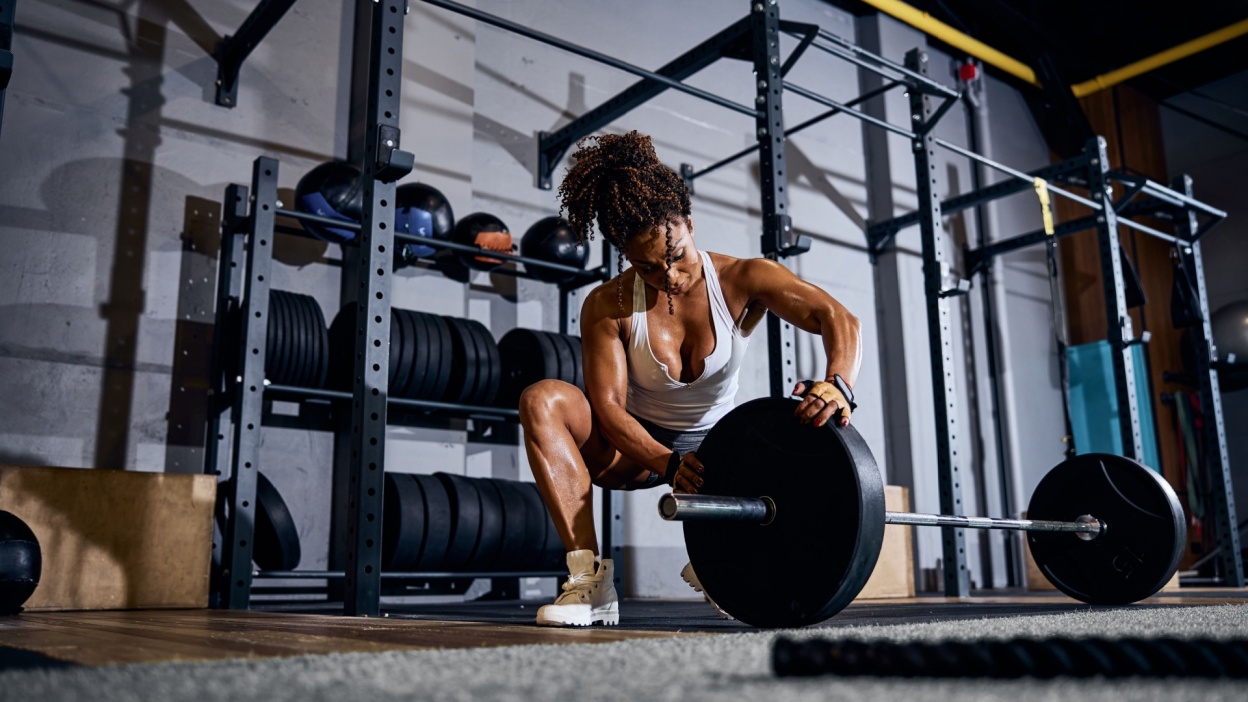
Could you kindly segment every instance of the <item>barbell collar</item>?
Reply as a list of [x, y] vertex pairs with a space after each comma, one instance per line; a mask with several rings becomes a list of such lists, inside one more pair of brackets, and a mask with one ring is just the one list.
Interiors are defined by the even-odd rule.
[[[661, 496], [658, 507], [661, 518], [670, 521], [741, 521], [768, 525], [774, 520], [777, 510], [775, 503], [770, 497], [754, 498], [710, 495], [669, 493]], [[885, 523], [902, 525], [1074, 533], [1085, 539], [1095, 538], [1105, 531], [1106, 524], [1089, 515], [1084, 515], [1073, 521], [1027, 520], [895, 512], [885, 512]]]

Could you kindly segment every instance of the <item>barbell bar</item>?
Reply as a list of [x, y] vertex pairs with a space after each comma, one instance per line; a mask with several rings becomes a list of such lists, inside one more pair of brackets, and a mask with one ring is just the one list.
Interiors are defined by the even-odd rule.
[[[778, 505], [768, 496], [757, 498], [677, 493], [667, 493], [660, 498], [658, 507], [660, 516], [667, 521], [738, 521], [766, 525], [774, 521]], [[1107, 524], [1090, 515], [1083, 515], [1073, 521], [1028, 520], [898, 512], [884, 512], [884, 524], [1050, 532], [1070, 532], [1085, 540], [1097, 539], [1107, 528]]]

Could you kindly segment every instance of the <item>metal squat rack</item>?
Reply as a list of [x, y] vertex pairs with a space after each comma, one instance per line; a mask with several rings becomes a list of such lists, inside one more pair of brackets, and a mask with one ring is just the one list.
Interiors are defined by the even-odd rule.
[[[588, 270], [447, 242], [396, 234], [388, 224], [394, 221], [395, 182], [412, 169], [413, 155], [399, 149], [398, 115], [404, 4], [396, 0], [360, 4], [371, 15], [367, 110], [368, 130], [364, 168], [364, 215], [359, 225], [281, 209], [277, 194], [278, 162], [264, 156], [254, 162], [250, 189], [236, 184], [226, 188], [217, 300], [217, 323], [220, 330], [230, 298], [241, 301], [240, 347], [227, 350], [213, 340], [217, 401], [210, 415], [210, 437], [219, 436], [223, 410], [231, 410], [230, 466], [226, 494], [228, 514], [221, 545], [223, 575], [217, 584], [222, 606], [241, 609], [249, 607], [254, 577], [341, 579], [346, 614], [372, 617], [380, 613], [381, 579], [426, 580], [481, 577], [508, 578], [563, 575], [553, 572], [427, 573], [382, 573], [380, 564], [386, 427], [390, 407], [426, 416], [457, 417], [487, 423], [516, 422], [517, 410], [388, 397], [390, 282], [396, 243], [408, 242], [522, 263], [527, 269], [542, 268], [570, 274], [574, 279], [561, 285], [560, 328], [568, 327], [568, 295], [578, 287], [611, 277], [610, 256], [603, 267]], [[336, 443], [350, 447], [345, 520], [334, 528], [344, 531], [345, 570], [257, 573], [252, 564], [259, 440], [267, 400], [276, 397], [330, 405], [336, 423], [348, 427]], [[264, 370], [274, 234], [278, 232], [303, 234], [302, 230], [277, 226], [277, 216], [357, 231], [355, 246], [344, 246], [344, 259], [359, 271], [343, 271], [359, 280], [353, 392], [266, 385]], [[262, 3], [244, 25], [244, 31], [228, 40], [250, 48], [270, 29], [290, 2]], [[237, 354], [237, 378], [222, 380], [219, 368], [224, 354]], [[215, 474], [220, 459], [217, 440], [206, 451], [205, 470]], [[218, 56], [234, 55], [224, 46]], [[234, 71], [243, 59], [235, 55]], [[237, 96], [226, 95], [231, 106]]]
[[[937, 430], [940, 502], [941, 512], [961, 514], [960, 465], [952, 444], [957, 430], [949, 298], [969, 291], [969, 282], [949, 275], [950, 266], [941, 247], [943, 217], [1034, 187], [1036, 177], [1088, 190], [1090, 199], [1051, 184], [1047, 191], [1085, 206], [1091, 213], [1056, 225], [1051, 236], [1042, 229], [967, 250], [962, 255], [967, 275], [986, 274], [996, 256], [1093, 228], [1097, 232], [1107, 317], [1107, 338], [1110, 342], [1124, 456], [1142, 460], [1139, 409], [1130, 346], [1143, 342], [1135, 337], [1127, 307], [1118, 227], [1122, 225], [1172, 244], [1196, 285], [1204, 344], [1197, 344], [1198, 386], [1204, 421], [1202, 440], [1211, 476], [1217, 539], [1225, 545], [1220, 562], [1227, 586], [1245, 586], [1231, 479], [1199, 240], [1227, 214], [1192, 197], [1192, 179], [1183, 175], [1170, 188], [1140, 176], [1110, 170], [1104, 138], [1090, 139], [1080, 155], [1026, 174], [932, 135], [932, 129], [954, 100], [946, 94], [945, 103], [932, 110], [929, 95], [909, 83], [911, 129], [903, 128], [857, 111], [853, 115], [911, 141], [915, 162], [918, 210], [868, 226], [868, 247], [875, 258], [888, 249], [899, 230], [917, 224], [920, 228]], [[934, 189], [935, 147], [941, 147], [1010, 176], [1007, 180], [941, 201]], [[950, 597], [970, 594], [962, 530], [943, 531], [944, 589]], [[1132, 220], [1134, 216], [1149, 216], [1173, 222], [1173, 235]], [[916, 49], [906, 56], [906, 69], [926, 75], [927, 58]]]

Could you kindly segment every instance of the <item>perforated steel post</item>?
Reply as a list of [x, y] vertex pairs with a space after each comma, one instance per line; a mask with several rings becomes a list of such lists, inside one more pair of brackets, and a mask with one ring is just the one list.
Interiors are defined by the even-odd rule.
[[229, 483], [230, 518], [227, 524], [222, 562], [227, 564], [228, 592], [227, 606], [231, 609], [248, 609], [250, 600], [256, 488], [263, 407], [267, 334], [274, 230], [277, 196], [278, 161], [262, 156], [253, 163], [250, 228], [247, 232], [245, 293], [241, 308], [241, 345], [238, 351], [238, 382], [233, 411], [234, 454], [231, 458], [231, 472]]
[[1087, 183], [1091, 199], [1102, 206], [1095, 218], [1099, 246], [1107, 325], [1107, 340], [1110, 345], [1118, 407], [1123, 456], [1139, 461], [1143, 460], [1142, 442], [1134, 365], [1129, 343], [1134, 337], [1132, 321], [1127, 307], [1118, 230], [1118, 217], [1107, 196], [1110, 181], [1108, 176], [1109, 166], [1105, 140], [1098, 136], [1088, 142], [1085, 149], [1089, 156]]
[[[760, 201], [762, 225], [761, 248], [765, 257], [775, 260], [802, 252], [795, 245], [785, 189], [785, 139], [783, 123], [782, 95], [784, 90], [781, 69], [779, 30], [779, 13], [776, 0], [756, 0], [751, 3], [751, 45], [756, 84], [756, 130], [759, 157]], [[797, 381], [794, 327], [775, 315], [768, 315], [767, 320], [771, 396], [786, 397]]]
[[[919, 216], [933, 387], [933, 414], [936, 425], [936, 435], [940, 508], [946, 514], [963, 514], [960, 467], [955, 445], [958, 431], [950, 305], [945, 297], [942, 266], [945, 262], [941, 201], [935, 187], [935, 139], [926, 126], [932, 115], [930, 97], [912, 88], [909, 94], [912, 127], [918, 136], [912, 142], [916, 171], [917, 212]], [[955, 528], [942, 531], [942, 550], [945, 592], [947, 596], [960, 597], [969, 595], [969, 575], [966, 564], [964, 531]], [[928, 63], [925, 53], [915, 49], [907, 53], [905, 66], [926, 77]]]
[[363, 219], [359, 240], [357, 313], [350, 421], [351, 452], [349, 469], [344, 609], [351, 616], [377, 616], [380, 612], [380, 573], [390, 337], [391, 285], [395, 184], [378, 178], [388, 165], [382, 156], [397, 148], [405, 0], [357, 3], [358, 11], [371, 13], [371, 33], [363, 174]]
[[[1245, 581], [1236, 507], [1225, 434], [1218, 374], [1213, 365], [1217, 350], [1212, 348], [1213, 338], [1200, 243], [1195, 241], [1185, 245], [1196, 290], [1201, 320], [1195, 351], [1203, 428], [1201, 439], [1207, 474], [1212, 478], [1210, 492], [1214, 513], [1214, 529], [1217, 541], [1222, 547], [1219, 557], [1225, 585], [1240, 588], [1245, 587]], [[1175, 219], [1179, 237], [1190, 240], [1199, 229], [1196, 212], [1186, 207]], [[1184, 174], [1172, 184], [1173, 189], [1193, 198], [1193, 180]]]

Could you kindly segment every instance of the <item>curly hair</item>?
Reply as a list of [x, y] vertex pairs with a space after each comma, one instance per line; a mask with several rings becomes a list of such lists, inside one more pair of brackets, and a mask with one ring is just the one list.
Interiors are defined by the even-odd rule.
[[[651, 137], [632, 131], [621, 135], [589, 136], [578, 141], [574, 164], [569, 168], [559, 189], [561, 212], [582, 243], [593, 238], [594, 223], [605, 238], [617, 251], [619, 269], [623, 270], [624, 248], [629, 240], [658, 225], [665, 226], [666, 248], [665, 266], [669, 270], [672, 263], [672, 225], [689, 217], [691, 210], [691, 192], [678, 173], [659, 162]], [[667, 278], [663, 290], [667, 296], [669, 314], [674, 311]], [[618, 281], [617, 297], [623, 308], [622, 277]]]

